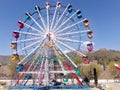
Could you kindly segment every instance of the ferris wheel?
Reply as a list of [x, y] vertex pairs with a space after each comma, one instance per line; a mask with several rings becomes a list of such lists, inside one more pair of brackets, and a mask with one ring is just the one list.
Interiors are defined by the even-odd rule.
[[[24, 77], [25, 79], [22, 83], [26, 84], [28, 79], [32, 79], [32, 74], [36, 74], [37, 72], [38, 84], [39, 82], [38, 86], [41, 83], [42, 77], [41, 75], [44, 70], [45, 72], [45, 76], [43, 77], [46, 77], [47, 85], [48, 85], [49, 80], [48, 71], [52, 70], [51, 71], [52, 74], [55, 73], [55, 72], [47, 66], [52, 65], [50, 66], [54, 65], [51, 59], [59, 58], [61, 59], [62, 57], [62, 60], [58, 60], [63, 72], [67, 73], [63, 67], [63, 65], [67, 65], [69, 70], [71, 71], [70, 66], [72, 66], [74, 70], [75, 68], [76, 70], [77, 66], [73, 61], [69, 53], [72, 52], [76, 53], [76, 54], [86, 58], [87, 57], [82, 51], [83, 48], [86, 47], [90, 53], [93, 49], [93, 44], [91, 40], [93, 37], [93, 32], [90, 28], [88, 19], [83, 17], [81, 11], [79, 10], [74, 10], [71, 4], [64, 6], [59, 2], [57, 2], [55, 6], [50, 4], [51, 3], [46, 2], [45, 7], [42, 8], [36, 5], [33, 13], [27, 12], [25, 14], [26, 19], [24, 21], [20, 20], [18, 22], [18, 29], [14, 31], [13, 32], [13, 38], [11, 44], [11, 48], [13, 49], [13, 53], [11, 57], [11, 60], [18, 61], [18, 65], [16, 67], [17, 72], [21, 72], [14, 86], [18, 85], [20, 81], [18, 81]], [[53, 79], [55, 76], [53, 74]], [[66, 60], [68, 63], [65, 63]], [[69, 62], [70, 65], [68, 65]]]

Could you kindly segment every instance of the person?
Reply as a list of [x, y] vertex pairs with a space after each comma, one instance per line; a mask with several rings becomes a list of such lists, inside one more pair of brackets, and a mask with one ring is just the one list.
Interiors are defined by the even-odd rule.
[[90, 79], [89, 81], [88, 77], [86, 77], [83, 79], [86, 84], [89, 85]]
[[106, 89], [106, 85], [102, 84], [101, 87], [102, 90], [105, 90]]

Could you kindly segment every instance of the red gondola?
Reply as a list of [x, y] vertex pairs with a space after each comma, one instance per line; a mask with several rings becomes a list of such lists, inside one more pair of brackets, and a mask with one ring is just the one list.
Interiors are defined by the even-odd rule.
[[15, 38], [19, 38], [19, 32], [13, 32], [13, 37]]
[[18, 21], [18, 25], [21, 29], [22, 27], [23, 29], [24, 25], [22, 22]]
[[82, 62], [85, 64], [89, 64], [89, 59], [87, 58]]
[[91, 43], [87, 44], [87, 47], [88, 51], [92, 51], [93, 49], [93, 45], [94, 44]]

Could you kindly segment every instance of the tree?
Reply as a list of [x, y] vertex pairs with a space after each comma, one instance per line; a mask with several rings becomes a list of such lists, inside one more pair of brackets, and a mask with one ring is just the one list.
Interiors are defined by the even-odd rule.
[[16, 68], [17, 62], [15, 61], [9, 60], [8, 65], [9, 68], [11, 72], [11, 78], [13, 79], [16, 75], [17, 73]]
[[76, 65], [77, 65], [81, 64], [83, 60], [81, 56], [77, 55], [76, 58], [75, 56], [73, 60]]
[[93, 69], [96, 68], [96, 72], [98, 76], [99, 76], [101, 72], [101, 68], [100, 65], [99, 65], [95, 63], [93, 63], [89, 64], [80, 66], [80, 69], [81, 75], [87, 77], [89, 79], [93, 79], [94, 77], [94, 73]]

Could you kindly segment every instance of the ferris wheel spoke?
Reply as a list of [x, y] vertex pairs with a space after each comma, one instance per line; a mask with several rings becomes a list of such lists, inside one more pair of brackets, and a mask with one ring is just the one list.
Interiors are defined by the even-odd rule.
[[70, 4], [67, 5], [67, 6], [60, 17], [55, 24], [53, 28], [54, 31], [55, 29], [59, 23], [60, 21], [63, 17], [66, 12], [68, 7]]
[[25, 50], [37, 44], [38, 43], [42, 42], [42, 40], [37, 40], [39, 41], [33, 42], [35, 43], [31, 42], [33, 44], [30, 44], [27, 46], [17, 51], [18, 52], [24, 51]]
[[33, 46], [41, 41], [42, 40], [39, 40], [33, 43], [32, 41], [32, 44], [30, 44], [27, 46], [17, 51], [18, 52], [24, 51], [25, 50]]
[[49, 8], [46, 9], [47, 17], [47, 31], [48, 33], [50, 28], [49, 19]]
[[29, 53], [17, 64], [20, 64], [25, 60], [33, 53], [34, 53], [34, 51], [38, 49], [40, 47], [41, 48], [43, 46], [44, 42], [46, 39], [46, 38], [42, 40], [41, 43], [40, 43]]
[[74, 43], [83, 43], [83, 41], [76, 40], [70, 39], [59, 37], [58, 37], [55, 39], [62, 41], [64, 41]]
[[[85, 20], [87, 19], [83, 19], [83, 20], [77, 22], [64, 28], [59, 30], [60, 31], [56, 31], [56, 33], [59, 33], [63, 31], [73, 27], [76, 26], [76, 25], [81, 23]], [[57, 30], [58, 30], [58, 29], [57, 28]]]
[[25, 32], [19, 31], [20, 34], [31, 35], [32, 36], [43, 37], [42, 35], [34, 33]]
[[39, 48], [39, 45], [36, 45], [38, 46], [34, 48], [31, 52], [27, 54], [28, 55], [24, 57], [18, 64], [20, 64], [30, 56], [35, 50]]
[[[62, 36], [69, 35], [73, 35], [85, 33], [89, 31], [90, 30], [84, 30], [82, 31], [77, 31], [64, 33], [57, 34], [56, 36]], [[69, 30], [68, 29], [68, 31], [69, 31]]]
[[56, 42], [57, 42], [61, 45], [68, 49], [73, 51], [81, 55], [82, 56], [86, 56], [86, 55], [82, 53], [77, 51], [73, 48], [69, 46], [68, 45], [63, 43], [63, 42], [56, 40]]
[[56, 42], [55, 45], [61, 52], [72, 64], [76, 69], [77, 67], [77, 65], [69, 58], [67, 54], [64, 53], [64, 52]]
[[34, 21], [34, 24], [35, 22], [37, 26], [44, 32], [45, 32], [45, 28], [44, 30], [42, 26], [40, 26], [40, 24], [30, 15], [27, 11], [27, 15]]
[[79, 11], [78, 10], [72, 14], [69, 18], [66, 19], [68, 20], [64, 20], [64, 22], [60, 24], [57, 28], [54, 29], [57, 30], [58, 30], [64, 25], [75, 15], [77, 15], [75, 14]]
[[45, 21], [39, 9], [38, 10], [38, 6], [36, 6], [38, 13], [43, 25], [45, 30], [46, 30], [47, 26]]
[[13, 43], [19, 43], [28, 42], [34, 40], [41, 39], [43, 37], [36, 37], [34, 38], [26, 39], [14, 41], [11, 42]]
[[[38, 60], [37, 59], [38, 59], [38, 58], [40, 54], [41, 49], [39, 49], [33, 56], [31, 60], [32, 60], [36, 61], [36, 60], [38, 61], [37, 62], [37, 63], [35, 63], [34, 65], [35, 68], [35, 64], [37, 65], [38, 62], [40, 60]], [[24, 64], [24, 65], [27, 64], [28, 61], [27, 60]], [[34, 70], [34, 69], [33, 68], [33, 70]]]
[[52, 28], [53, 32], [54, 31], [56, 30], [54, 28], [59, 19], [61, 12], [60, 14], [60, 9], [57, 13], [55, 20], [55, 22]]
[[50, 27], [50, 31], [52, 29], [53, 25], [55, 22], [54, 21], [56, 16], [57, 10], [57, 5], [54, 12], [54, 14], [52, 20]]
[[21, 21], [19, 22], [23, 23], [27, 28], [32, 28], [30, 29], [39, 33], [43, 33], [43, 32], [30, 25]]

